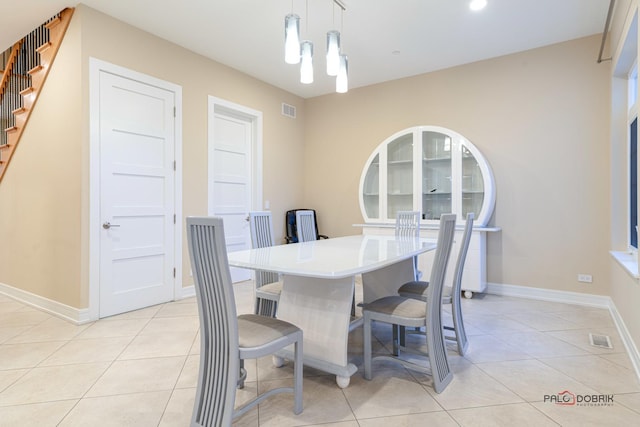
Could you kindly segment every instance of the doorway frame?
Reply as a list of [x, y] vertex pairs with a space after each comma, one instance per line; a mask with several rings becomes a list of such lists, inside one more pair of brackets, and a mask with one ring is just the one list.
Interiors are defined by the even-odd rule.
[[212, 186], [214, 174], [214, 164], [212, 157], [215, 141], [215, 114], [217, 110], [246, 119], [251, 122], [252, 130], [251, 152], [252, 160], [251, 170], [252, 178], [251, 186], [252, 188], [251, 203], [250, 210], [262, 209], [262, 195], [263, 187], [262, 164], [263, 136], [263, 116], [262, 112], [227, 100], [209, 95], [207, 116], [208, 124], [207, 147], [207, 157], [208, 161], [207, 172], [207, 211], [209, 215], [213, 210], [213, 203], [212, 196], [213, 190]]
[[95, 58], [90, 56], [89, 62], [89, 185], [88, 202], [89, 206], [88, 229], [89, 277], [89, 302], [88, 315], [90, 321], [99, 320], [100, 292], [100, 190], [100, 134], [99, 129], [100, 107], [99, 101], [100, 87], [100, 73], [105, 72], [109, 73], [167, 90], [175, 94], [174, 135], [175, 164], [174, 185], [174, 211], [176, 219], [174, 226], [174, 253], [175, 275], [173, 283], [173, 300], [183, 298], [182, 277], [183, 266], [182, 259], [182, 246], [183, 242], [182, 227], [182, 86], [142, 73]]

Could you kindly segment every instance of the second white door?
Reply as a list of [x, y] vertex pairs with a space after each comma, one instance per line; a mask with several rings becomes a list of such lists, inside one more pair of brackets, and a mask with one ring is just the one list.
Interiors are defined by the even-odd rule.
[[[248, 215], [253, 206], [253, 200], [256, 200], [255, 171], [256, 158], [254, 151], [258, 137], [257, 133], [259, 128], [256, 124], [257, 117], [214, 102], [210, 106], [209, 195], [209, 214], [222, 217], [224, 221], [227, 249], [230, 252], [251, 248]], [[232, 282], [251, 279], [251, 271], [231, 267]]]

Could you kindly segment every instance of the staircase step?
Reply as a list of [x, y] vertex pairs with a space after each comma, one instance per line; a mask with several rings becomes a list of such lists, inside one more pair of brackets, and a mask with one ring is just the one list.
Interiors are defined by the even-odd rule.
[[27, 72], [31, 77], [31, 83], [32, 87], [37, 88], [41, 88], [46, 74], [46, 69], [44, 65], [37, 65]]
[[8, 128], [6, 128], [5, 131], [7, 134], [15, 132], [18, 130], [18, 127], [14, 126]]
[[65, 26], [61, 25], [62, 21], [61, 17], [57, 17], [51, 21], [44, 26], [49, 29], [50, 39], [51, 40], [57, 40], [60, 35], [63, 34], [66, 29]]
[[35, 91], [35, 88], [32, 86], [31, 86], [27, 88], [21, 91], [20, 90], [20, 95], [24, 96], [29, 94]]
[[32, 75], [45, 68], [44, 67], [43, 65], [37, 65], [28, 71], [28, 74]]
[[6, 144], [0, 145], [0, 151], [2, 150], [6, 150], [10, 148], [12, 146], [8, 143]]
[[27, 112], [27, 109], [23, 106], [12, 111], [12, 114], [17, 115]]
[[36, 51], [41, 54], [53, 46], [51, 42], [47, 42], [43, 44], [40, 47], [36, 48]]
[[61, 18], [58, 16], [57, 16], [49, 22], [45, 24], [45, 27], [50, 30], [52, 28], [60, 24], [61, 22]]

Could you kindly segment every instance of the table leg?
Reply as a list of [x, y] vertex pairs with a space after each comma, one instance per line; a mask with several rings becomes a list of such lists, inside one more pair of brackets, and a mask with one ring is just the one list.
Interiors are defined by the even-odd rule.
[[[283, 279], [283, 288], [280, 296], [277, 314], [278, 318], [292, 323], [301, 328], [304, 335], [304, 364], [337, 375], [338, 386], [345, 387], [349, 384], [349, 377], [357, 371], [357, 367], [348, 362], [348, 337], [350, 326], [350, 315], [354, 289], [354, 278], [332, 279], [325, 279], [291, 276], [285, 275]], [[278, 354], [287, 357], [287, 351]]]

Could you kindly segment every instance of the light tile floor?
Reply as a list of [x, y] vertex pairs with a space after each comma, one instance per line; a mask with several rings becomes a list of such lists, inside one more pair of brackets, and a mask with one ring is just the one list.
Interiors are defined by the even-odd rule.
[[[436, 395], [427, 376], [391, 363], [374, 363], [374, 380], [366, 382], [358, 372], [347, 389], [338, 389], [332, 376], [305, 367], [303, 414], [296, 416], [292, 413], [292, 397], [287, 394], [274, 396], [236, 421], [236, 426], [294, 426], [313, 425], [355, 427], [432, 425], [437, 426], [623, 426], [640, 425], [640, 384], [607, 310], [563, 304], [479, 294], [470, 300], [463, 300], [465, 320], [470, 341], [469, 353], [461, 358], [451, 346], [449, 354], [455, 378], [444, 392]], [[189, 426], [198, 372], [199, 346], [197, 307], [193, 298], [123, 314], [78, 327], [0, 295], [0, 426]], [[237, 402], [242, 402], [257, 392], [291, 382], [291, 364], [277, 370], [267, 358], [248, 363], [248, 380], [245, 389], [237, 392]], [[546, 395], [555, 395], [566, 390], [578, 396], [613, 395], [613, 403], [607, 406], [563, 406], [543, 401]], [[252, 282], [235, 285], [239, 313], [251, 312], [253, 305]], [[350, 359], [361, 367], [362, 329], [358, 329], [350, 337]], [[375, 352], [388, 353], [390, 330], [381, 325], [375, 328]], [[610, 350], [590, 346], [588, 332], [610, 335], [614, 348]], [[419, 335], [408, 339], [419, 346]]]

